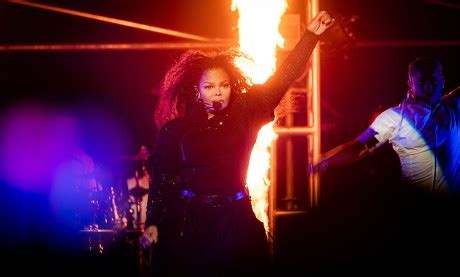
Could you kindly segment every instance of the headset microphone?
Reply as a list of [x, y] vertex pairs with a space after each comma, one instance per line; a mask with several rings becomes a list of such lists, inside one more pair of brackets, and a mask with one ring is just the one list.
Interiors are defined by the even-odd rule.
[[217, 102], [213, 101], [212, 104], [212, 108], [214, 112], [216, 112], [222, 108], [222, 104], [221, 102]]

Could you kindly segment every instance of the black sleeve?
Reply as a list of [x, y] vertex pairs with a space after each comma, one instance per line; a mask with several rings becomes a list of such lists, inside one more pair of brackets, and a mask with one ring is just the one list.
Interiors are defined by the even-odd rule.
[[176, 182], [176, 178], [178, 170], [178, 157], [177, 136], [174, 135], [174, 128], [172, 128], [171, 124], [165, 124], [160, 130], [157, 139], [152, 157], [152, 181], [149, 188], [145, 227], [146, 228], [152, 225], [158, 225], [164, 213], [171, 195], [174, 191]]
[[250, 112], [255, 116], [260, 116], [261, 120], [269, 122], [269, 121], [273, 120], [273, 114], [274, 110], [284, 95], [296, 78], [304, 72], [308, 60], [320, 36], [317, 35], [309, 31], [306, 31], [301, 39], [282, 64], [277, 70], [274, 75], [269, 78], [263, 85], [256, 85], [248, 91], [247, 96]]

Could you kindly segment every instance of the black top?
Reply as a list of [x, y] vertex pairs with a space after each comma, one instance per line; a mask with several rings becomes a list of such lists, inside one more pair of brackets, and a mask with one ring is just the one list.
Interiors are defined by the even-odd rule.
[[204, 107], [200, 107], [189, 115], [171, 120], [160, 129], [152, 158], [153, 166], [153, 183], [150, 190], [147, 211], [147, 218], [145, 226], [157, 225], [165, 206], [167, 191], [174, 185], [186, 188], [198, 194], [232, 194], [244, 189], [250, 155], [259, 130], [264, 125], [274, 119], [274, 110], [294, 80], [305, 70], [305, 66], [310, 55], [315, 46], [319, 36], [307, 31], [294, 49], [273, 76], [263, 85], [255, 85], [245, 93], [239, 95], [231, 102], [227, 108], [215, 114], [212, 118], [208, 119]]

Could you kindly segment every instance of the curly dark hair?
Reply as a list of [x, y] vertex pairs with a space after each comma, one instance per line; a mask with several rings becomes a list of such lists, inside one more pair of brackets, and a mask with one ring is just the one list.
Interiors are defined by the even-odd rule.
[[184, 53], [179, 58], [167, 72], [164, 77], [161, 84], [157, 109], [155, 111], [155, 122], [158, 127], [175, 118], [188, 114], [196, 100], [196, 88], [201, 77], [204, 71], [215, 68], [222, 68], [229, 74], [233, 98], [237, 95], [246, 92], [251, 85], [251, 81], [240, 69], [235, 63], [236, 58], [250, 59], [247, 55], [235, 49], [229, 49], [227, 50], [217, 50], [207, 51], [191, 50]]

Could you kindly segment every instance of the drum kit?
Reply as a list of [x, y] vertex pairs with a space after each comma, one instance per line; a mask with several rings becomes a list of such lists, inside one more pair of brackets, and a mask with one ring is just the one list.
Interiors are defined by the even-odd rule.
[[143, 231], [146, 218], [146, 214], [148, 193], [151, 181], [152, 172], [150, 172], [149, 158], [150, 156], [145, 146], [141, 146], [139, 151], [136, 155], [120, 157], [120, 161], [128, 168], [127, 172], [113, 182], [113, 178], [105, 178], [104, 174], [94, 174], [93, 177], [99, 185], [91, 187], [93, 188], [86, 192], [85, 199], [86, 206], [77, 211], [77, 215], [80, 232], [83, 236], [86, 250], [91, 254], [96, 255], [104, 254], [113, 244], [117, 240], [131, 240], [130, 244], [134, 244], [132, 240], [138, 241]]

